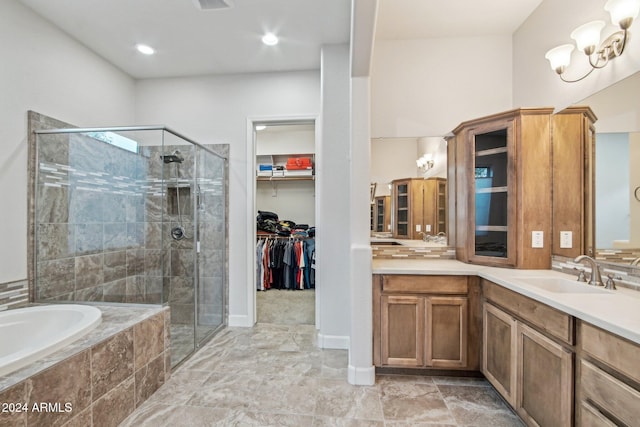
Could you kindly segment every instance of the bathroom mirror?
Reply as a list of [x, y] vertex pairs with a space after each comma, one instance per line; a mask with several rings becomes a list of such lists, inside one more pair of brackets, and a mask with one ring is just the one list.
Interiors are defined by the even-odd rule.
[[[391, 237], [393, 223], [399, 220], [402, 222], [402, 218], [394, 218], [391, 199], [393, 181], [408, 179], [422, 179], [439, 178], [446, 179], [447, 171], [447, 154], [446, 141], [441, 137], [396, 137], [392, 138], [372, 138], [371, 143], [371, 182], [376, 184], [374, 199], [372, 206], [372, 237]], [[397, 236], [394, 238], [413, 240], [418, 239], [422, 231], [436, 236], [435, 227], [432, 233], [424, 229], [426, 224], [421, 224], [421, 231], [410, 233], [405, 237]], [[411, 224], [411, 228], [415, 230], [418, 220], [415, 224]], [[418, 216], [414, 214], [407, 214], [413, 219]]]
[[598, 119], [595, 124], [596, 133], [595, 178], [595, 218], [596, 258], [603, 261], [629, 265], [633, 259], [640, 257], [640, 189], [636, 190], [640, 185], [640, 113], [638, 98], [640, 92], [640, 72], [629, 77], [577, 103], [591, 107]]

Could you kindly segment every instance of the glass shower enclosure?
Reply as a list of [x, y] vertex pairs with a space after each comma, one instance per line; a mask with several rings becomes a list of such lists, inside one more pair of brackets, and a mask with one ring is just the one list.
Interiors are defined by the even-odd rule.
[[157, 304], [169, 305], [171, 309], [171, 345], [172, 367], [181, 362], [224, 325], [226, 318], [226, 254], [227, 164], [225, 154], [228, 146], [199, 144], [166, 127], [127, 127], [96, 129], [60, 128], [35, 130], [34, 225], [34, 301]]

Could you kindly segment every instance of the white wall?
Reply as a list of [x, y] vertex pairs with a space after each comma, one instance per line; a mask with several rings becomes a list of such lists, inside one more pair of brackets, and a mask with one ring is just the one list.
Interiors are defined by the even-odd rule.
[[274, 73], [145, 80], [136, 83], [136, 120], [140, 123], [163, 123], [202, 143], [230, 143], [229, 228], [229, 321], [231, 325], [249, 326], [253, 317], [247, 304], [251, 267], [251, 263], [247, 258], [251, 230], [247, 226], [249, 220], [255, 222], [255, 212], [248, 212], [248, 198], [255, 179], [255, 173], [252, 165], [248, 165], [247, 150], [251, 150], [252, 141], [247, 139], [247, 119], [253, 117], [259, 118], [290, 116], [318, 116], [320, 104], [320, 81], [318, 71]]
[[[562, 44], [573, 42], [569, 34], [580, 25], [593, 20], [602, 20], [607, 23], [602, 36], [610, 34], [617, 29], [611, 23], [609, 14], [603, 8], [605, 2], [601, 0], [545, 0], [514, 34], [513, 41], [513, 103], [515, 107], [552, 106], [561, 109], [575, 103], [600, 90], [640, 70], [640, 40], [637, 36], [640, 31], [640, 25], [637, 21], [630, 29], [631, 37], [623, 55], [612, 62], [604, 69], [596, 70], [582, 82], [568, 84], [562, 81], [550, 67], [544, 56], [548, 50]], [[587, 59], [584, 53], [573, 50], [572, 65], [566, 70], [567, 78], [578, 77], [587, 69]]]
[[256, 210], [275, 212], [278, 216], [280, 220], [287, 220], [295, 222], [297, 224], [306, 224], [310, 226], [316, 226], [315, 211], [315, 181], [311, 180], [303, 181], [282, 181], [278, 182], [260, 181], [256, 183]]
[[417, 169], [416, 162], [418, 149], [417, 144], [417, 138], [375, 138], [371, 140], [370, 158], [371, 182], [377, 183], [376, 192], [376, 196], [390, 195], [390, 191], [387, 185], [394, 179], [417, 177]]
[[372, 137], [444, 136], [463, 121], [509, 109], [512, 105], [512, 79], [511, 36], [488, 36], [469, 38], [440, 38], [417, 40], [393, 40], [375, 41], [371, 75], [371, 119]]
[[0, 211], [0, 224], [4, 224], [3, 238], [0, 244], [0, 283], [27, 278], [27, 151], [26, 110], [32, 110], [80, 126], [126, 125], [134, 123], [134, 83], [132, 79], [41, 18], [17, 1], [0, 1], [0, 116], [2, 120], [0, 127], [0, 143], [3, 153], [0, 163], [0, 193], [2, 197], [2, 207]]

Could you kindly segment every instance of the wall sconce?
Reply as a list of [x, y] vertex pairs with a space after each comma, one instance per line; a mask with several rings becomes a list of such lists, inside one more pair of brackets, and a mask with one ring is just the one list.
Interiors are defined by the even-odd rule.
[[425, 172], [432, 168], [433, 168], [434, 164], [433, 155], [429, 153], [427, 153], [423, 155], [418, 159], [416, 161], [417, 166]]
[[571, 60], [571, 54], [574, 49], [573, 44], [565, 44], [552, 49], [545, 54], [545, 58], [549, 60], [551, 67], [563, 81], [570, 83], [581, 81], [589, 75], [593, 70], [605, 67], [610, 61], [623, 53], [628, 37], [628, 29], [640, 12], [640, 0], [609, 0], [605, 5], [604, 9], [610, 13], [613, 24], [619, 26], [621, 30], [610, 35], [600, 44], [601, 31], [605, 26], [605, 21], [593, 21], [580, 26], [573, 31], [570, 36], [575, 40], [578, 49], [584, 52], [588, 57], [589, 62], [592, 68], [583, 76], [574, 80], [566, 79], [563, 75]]

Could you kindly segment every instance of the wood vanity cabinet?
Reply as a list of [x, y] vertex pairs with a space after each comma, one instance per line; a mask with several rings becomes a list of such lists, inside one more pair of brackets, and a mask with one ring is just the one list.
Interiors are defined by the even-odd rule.
[[374, 364], [379, 367], [467, 370], [471, 371], [479, 369], [479, 355], [480, 311], [478, 279], [474, 277], [459, 276], [395, 275], [373, 275], [374, 339]]
[[588, 427], [599, 426], [640, 425], [640, 346], [623, 338], [582, 321], [578, 321], [578, 341], [577, 345], [578, 359], [576, 370], [576, 399], [575, 403], [576, 425]]
[[394, 238], [415, 239], [420, 240], [423, 236], [421, 232], [433, 235], [440, 233], [447, 233], [447, 216], [446, 212], [447, 200], [447, 180], [440, 178], [431, 178], [427, 179], [417, 178], [410, 178], [392, 181], [391, 207], [392, 217], [392, 234]]
[[[585, 132], [595, 119], [585, 111], [554, 117], [552, 108], [521, 108], [461, 123], [453, 132], [454, 136], [448, 140], [448, 152], [453, 164], [448, 167], [449, 182], [455, 183], [455, 191], [449, 202], [449, 209], [456, 209], [454, 231], [457, 258], [463, 262], [497, 266], [533, 269], [549, 269], [553, 242], [559, 247], [560, 231], [573, 231], [575, 250], [583, 247], [582, 232], [589, 217], [586, 213], [585, 181], [589, 175], [584, 169], [586, 140], [593, 137]], [[532, 232], [542, 233], [542, 238], [534, 240]], [[558, 202], [558, 209], [553, 209], [553, 202]], [[565, 141], [573, 141], [564, 148]], [[565, 172], [577, 168], [578, 172]]]
[[573, 419], [573, 343], [574, 319], [568, 315], [529, 298], [508, 290], [486, 280], [481, 280], [484, 299], [483, 305], [483, 326], [482, 373], [529, 426], [571, 426]]

